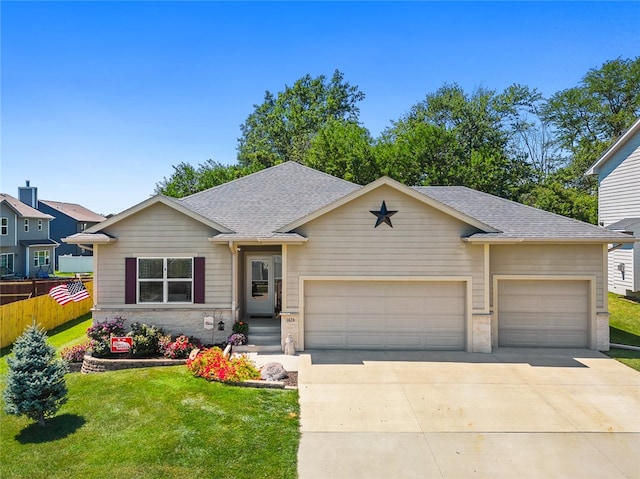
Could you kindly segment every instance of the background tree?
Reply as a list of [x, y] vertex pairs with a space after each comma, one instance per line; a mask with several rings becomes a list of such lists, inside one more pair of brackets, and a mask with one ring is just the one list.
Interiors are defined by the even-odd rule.
[[359, 112], [357, 103], [364, 99], [364, 93], [360, 92], [357, 86], [352, 86], [345, 82], [343, 74], [337, 69], [329, 81], [324, 75], [313, 78], [308, 74], [295, 82], [291, 87], [285, 86], [285, 90], [274, 96], [271, 92], [267, 91], [262, 105], [254, 105], [255, 109], [241, 126], [241, 136], [238, 141], [238, 161], [241, 166], [249, 167], [257, 163], [263, 167], [269, 167], [279, 162], [288, 161], [304, 162], [305, 155], [310, 148], [313, 139], [331, 120], [342, 120], [357, 123]]
[[373, 156], [373, 141], [368, 131], [353, 121], [331, 119], [312, 138], [308, 149], [304, 156], [303, 163], [310, 167], [361, 185], [366, 184], [378, 178], [379, 174]]
[[224, 165], [209, 159], [208, 161], [200, 165], [196, 168], [187, 163], [183, 162], [174, 167], [174, 172], [167, 180], [166, 176], [161, 182], [156, 183], [155, 193], [177, 198], [181, 198], [233, 180], [257, 171], [263, 168], [258, 164], [254, 164], [246, 167], [242, 167], [238, 165]]
[[241, 127], [242, 136], [238, 140], [238, 165], [225, 166], [211, 160], [196, 167], [184, 163], [174, 166], [174, 174], [156, 185], [156, 191], [170, 196], [183, 197], [284, 161], [293, 160], [359, 184], [366, 184], [384, 174], [408, 185], [463, 185], [581, 220], [595, 222], [597, 218], [596, 179], [583, 174], [640, 114], [640, 57], [633, 59], [616, 59], [588, 71], [577, 86], [554, 94], [547, 101], [536, 89], [515, 84], [500, 92], [480, 87], [469, 94], [456, 84], [447, 84], [428, 95], [374, 139], [359, 121], [358, 103], [364, 99], [364, 93], [344, 80], [343, 74], [336, 70], [331, 78], [305, 76], [276, 95], [266, 91], [264, 102], [255, 108]]
[[524, 203], [593, 223], [597, 222], [597, 181], [595, 177], [588, 177], [583, 174], [600, 156], [640, 115], [640, 57], [633, 59], [608, 61], [599, 68], [588, 70], [578, 86], [555, 93], [540, 109], [540, 119], [553, 129], [554, 143], [563, 158], [563, 166], [554, 173], [541, 180], [523, 199]]
[[54, 415], [67, 400], [67, 390], [64, 378], [66, 367], [63, 361], [55, 358], [55, 349], [47, 343], [46, 333], [35, 326], [30, 326], [25, 331], [16, 341], [13, 348], [13, 357], [7, 358], [9, 369], [6, 379], [6, 388], [4, 392], [5, 406], [5, 412], [14, 415], [25, 415], [31, 419], [37, 421], [42, 428], [46, 425], [45, 419]]
[[383, 173], [411, 185], [461, 185], [509, 198], [516, 198], [528, 175], [528, 169], [522, 158], [510, 156], [508, 147], [511, 132], [504, 125], [506, 97], [491, 90], [480, 88], [468, 95], [458, 84], [444, 86], [415, 105], [405, 117], [395, 123], [382, 134], [377, 146], [378, 169]]

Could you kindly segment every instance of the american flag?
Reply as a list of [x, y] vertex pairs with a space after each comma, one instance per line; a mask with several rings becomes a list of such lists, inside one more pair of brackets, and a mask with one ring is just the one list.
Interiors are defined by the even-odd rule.
[[64, 305], [72, 301], [77, 302], [86, 299], [90, 297], [89, 293], [81, 281], [74, 282], [71, 282], [54, 287], [50, 291], [48, 295], [61, 305]]

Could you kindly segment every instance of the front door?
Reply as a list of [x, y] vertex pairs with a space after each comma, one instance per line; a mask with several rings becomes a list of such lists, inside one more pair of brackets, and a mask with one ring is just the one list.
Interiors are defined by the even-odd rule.
[[273, 315], [275, 310], [274, 297], [274, 279], [273, 256], [259, 256], [247, 255], [246, 260], [246, 274], [245, 303], [247, 315]]

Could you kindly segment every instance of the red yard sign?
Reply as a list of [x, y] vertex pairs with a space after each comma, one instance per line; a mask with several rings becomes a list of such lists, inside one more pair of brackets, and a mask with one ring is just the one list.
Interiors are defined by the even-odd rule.
[[112, 353], [128, 353], [132, 346], [133, 338], [129, 337], [112, 337], [110, 344]]

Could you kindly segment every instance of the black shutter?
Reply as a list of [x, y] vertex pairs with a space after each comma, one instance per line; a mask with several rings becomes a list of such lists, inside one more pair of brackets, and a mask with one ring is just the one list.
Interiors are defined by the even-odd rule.
[[205, 257], [196, 257], [193, 259], [194, 263], [194, 283], [193, 302], [199, 304], [205, 303]]
[[125, 260], [125, 304], [135, 304], [137, 295], [137, 258], [133, 257], [126, 257]]

